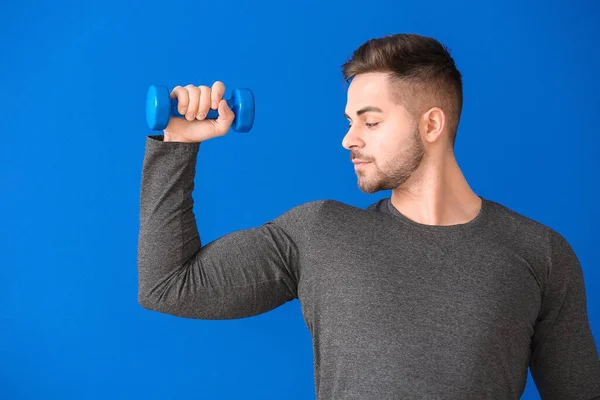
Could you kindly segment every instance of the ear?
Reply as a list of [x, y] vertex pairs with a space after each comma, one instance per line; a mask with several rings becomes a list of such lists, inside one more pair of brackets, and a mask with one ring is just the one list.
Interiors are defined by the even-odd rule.
[[446, 118], [445, 114], [441, 108], [437, 107], [433, 107], [422, 115], [420, 126], [423, 138], [426, 142], [431, 143], [438, 141], [445, 127], [446, 122]]

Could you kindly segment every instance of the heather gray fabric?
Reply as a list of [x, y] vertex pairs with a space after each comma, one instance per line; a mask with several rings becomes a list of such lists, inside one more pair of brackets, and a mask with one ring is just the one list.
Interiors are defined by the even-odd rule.
[[[139, 302], [144, 308], [182, 317], [204, 319], [232, 319], [260, 314], [299, 298], [305, 322], [313, 337], [316, 396], [319, 400], [332, 399], [386, 400], [391, 399], [518, 399], [524, 390], [529, 366], [543, 399], [589, 399], [600, 395], [600, 362], [587, 315], [585, 290], [581, 266], [571, 247], [559, 233], [486, 198], [478, 216], [469, 223], [451, 226], [426, 226], [404, 217], [384, 198], [365, 210], [333, 200], [315, 201], [300, 205], [261, 226], [231, 233], [209, 243], [201, 243], [193, 210], [193, 197], [196, 160], [200, 144], [163, 142], [163, 135], [148, 136], [142, 174], [139, 245]], [[202, 196], [201, 187], [194, 195]]]

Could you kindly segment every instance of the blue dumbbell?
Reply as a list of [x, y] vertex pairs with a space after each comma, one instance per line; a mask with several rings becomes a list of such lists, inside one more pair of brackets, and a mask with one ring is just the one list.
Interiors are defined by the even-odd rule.
[[[146, 106], [146, 118], [149, 128], [153, 130], [164, 130], [168, 124], [170, 117], [177, 117], [184, 118], [184, 116], [178, 112], [178, 100], [170, 98], [170, 90], [164, 86], [151, 85], [147, 93]], [[228, 105], [235, 115], [231, 128], [237, 132], [247, 132], [253, 127], [255, 112], [255, 104], [253, 92], [250, 89], [238, 88], [233, 90], [231, 98], [226, 100]], [[209, 109], [208, 114], [205, 119], [218, 119], [218, 110]]]

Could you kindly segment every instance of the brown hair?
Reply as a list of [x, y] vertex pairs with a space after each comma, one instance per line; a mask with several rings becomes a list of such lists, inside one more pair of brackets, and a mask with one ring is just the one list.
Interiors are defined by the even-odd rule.
[[462, 77], [456, 66], [448, 48], [435, 39], [415, 34], [395, 34], [369, 40], [356, 49], [350, 59], [342, 65], [342, 72], [347, 83], [357, 74], [372, 72], [380, 72], [389, 73], [389, 83], [397, 90], [393, 91], [395, 99], [405, 107], [415, 117], [419, 117], [422, 113], [435, 106], [440, 107], [446, 115], [447, 123], [453, 146], [462, 110], [463, 97], [462, 88]]

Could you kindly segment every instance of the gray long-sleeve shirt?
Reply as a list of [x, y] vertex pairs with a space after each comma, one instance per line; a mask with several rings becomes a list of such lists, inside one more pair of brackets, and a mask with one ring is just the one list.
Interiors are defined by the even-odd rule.
[[163, 135], [148, 136], [142, 174], [138, 260], [140, 305], [144, 308], [187, 318], [208, 319], [235, 319], [264, 313], [296, 298], [300, 301], [303, 317], [313, 339], [315, 388], [318, 399], [518, 399], [525, 388], [528, 366], [543, 399], [588, 400], [600, 395], [600, 362], [588, 319], [582, 268], [570, 245], [559, 233], [486, 198], [478, 216], [468, 223], [450, 226], [422, 225], [403, 216], [386, 197], [363, 209], [332, 200], [313, 201], [296, 207], [258, 227], [236, 231], [205, 244], [201, 242], [193, 209], [194, 177], [200, 143], [163, 142]]

